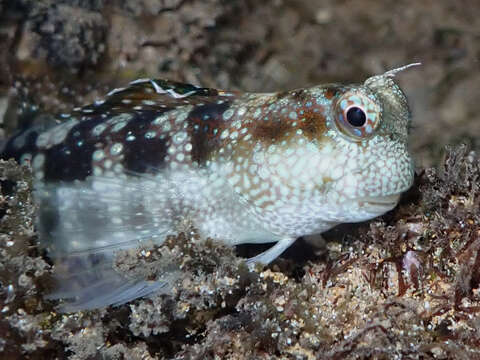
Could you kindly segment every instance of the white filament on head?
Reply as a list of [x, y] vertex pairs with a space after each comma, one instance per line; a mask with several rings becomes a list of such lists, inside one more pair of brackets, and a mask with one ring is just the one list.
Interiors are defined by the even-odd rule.
[[409, 68], [422, 65], [420, 62], [416, 62], [418, 63], [413, 63], [397, 68], [390, 70], [383, 74], [383, 76], [389, 77], [393, 77], [398, 73], [403, 71]]

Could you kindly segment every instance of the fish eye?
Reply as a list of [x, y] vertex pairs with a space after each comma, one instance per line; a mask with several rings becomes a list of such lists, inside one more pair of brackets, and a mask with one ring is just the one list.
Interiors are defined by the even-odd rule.
[[368, 138], [373, 135], [375, 130], [378, 126], [381, 118], [381, 107], [373, 96], [363, 93], [363, 92], [351, 90], [346, 92], [336, 101], [335, 108], [335, 123], [340, 132], [350, 138], [359, 141]]
[[346, 116], [347, 120], [352, 126], [356, 127], [360, 127], [364, 125], [366, 121], [366, 117], [365, 113], [362, 108], [355, 106], [351, 106], [346, 112]]

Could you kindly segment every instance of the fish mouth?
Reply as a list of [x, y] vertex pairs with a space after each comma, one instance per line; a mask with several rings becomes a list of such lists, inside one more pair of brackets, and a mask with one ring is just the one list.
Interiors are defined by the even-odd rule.
[[357, 199], [358, 202], [361, 207], [372, 208], [381, 208], [386, 210], [394, 208], [397, 204], [401, 195], [399, 194], [393, 194], [384, 196], [366, 197], [361, 198]]

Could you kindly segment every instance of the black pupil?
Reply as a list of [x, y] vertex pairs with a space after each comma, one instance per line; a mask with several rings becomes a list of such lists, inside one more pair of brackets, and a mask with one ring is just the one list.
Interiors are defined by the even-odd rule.
[[356, 127], [360, 127], [364, 125], [366, 121], [366, 116], [364, 112], [361, 108], [357, 107], [351, 107], [347, 112], [347, 120], [351, 125]]

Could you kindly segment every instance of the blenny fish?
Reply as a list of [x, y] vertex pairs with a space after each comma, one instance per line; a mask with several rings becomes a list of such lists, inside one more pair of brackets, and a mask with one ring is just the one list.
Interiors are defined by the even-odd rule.
[[249, 264], [270, 263], [299, 237], [321, 233], [340, 223], [365, 221], [395, 208], [401, 194], [412, 185], [414, 173], [412, 159], [407, 146], [411, 116], [405, 95], [394, 80], [394, 75], [415, 63], [367, 79], [364, 83], [347, 85], [329, 84], [276, 93], [245, 93], [224, 91], [164, 80], [140, 79], [107, 94], [105, 99], [60, 116], [57, 124], [47, 128], [33, 126], [12, 137], [5, 146], [2, 159], [13, 158], [21, 164], [30, 164], [33, 170], [35, 197], [39, 205], [38, 226], [40, 241], [59, 268], [69, 259], [67, 270], [63, 267], [62, 282], [53, 297], [70, 299], [68, 311], [121, 304], [158, 291], [165, 282], [126, 278], [113, 270], [111, 265], [117, 250], [133, 248], [148, 240], [160, 245], [168, 235], [178, 234], [180, 222], [188, 219], [203, 238], [211, 238], [230, 244], [276, 242], [270, 249], [248, 260]]

